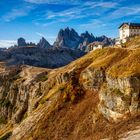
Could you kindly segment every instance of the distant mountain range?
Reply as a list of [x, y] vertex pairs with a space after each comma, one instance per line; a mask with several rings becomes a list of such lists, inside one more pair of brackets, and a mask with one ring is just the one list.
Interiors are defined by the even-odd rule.
[[53, 68], [57, 68], [66, 65], [72, 61], [73, 61], [78, 58], [84, 55], [85, 54], [84, 52], [77, 49], [78, 50], [75, 50], [67, 48], [54, 48], [56, 47], [48, 48], [31, 47], [27, 47], [23, 46], [24, 47], [16, 47], [10, 48], [6, 50], [1, 50], [0, 53], [0, 61], [5, 61], [7, 66], [22, 65], [28, 65], [40, 67]]
[[60, 67], [66, 65], [72, 61], [84, 55], [86, 51], [87, 50], [91, 50], [87, 48], [93, 43], [96, 42], [101, 42], [104, 46], [113, 44], [114, 40], [109, 38], [105, 36], [96, 37], [86, 31], [86, 32], [80, 35], [73, 29], [71, 29], [67, 27], [66, 29], [61, 29], [58, 34], [56, 40], [53, 45], [50, 45], [50, 44], [44, 37], [36, 44], [32, 42], [27, 43], [25, 39], [21, 37], [17, 40], [17, 45], [14, 46], [7, 49], [0, 49], [0, 61], [6, 61], [7, 66], [19, 65], [23, 65], [23, 64], [35, 66], [51, 68], [55, 68]]
[[62, 29], [60, 29], [60, 31], [58, 33], [56, 40], [53, 44], [54, 45], [50, 45], [50, 44], [43, 36], [42, 38], [39, 42], [38, 44], [32, 43], [33, 42], [27, 43], [26, 43], [25, 39], [21, 37], [22, 38], [19, 38], [17, 42], [17, 46], [21, 47], [21, 46], [23, 47], [28, 46], [32, 46], [36, 47], [34, 46], [41, 48], [46, 48], [55, 47], [60, 48], [58, 47], [65, 48], [76, 49], [80, 49], [84, 51], [85, 51], [89, 44], [94, 42], [98, 42], [97, 41], [101, 43], [105, 46], [109, 45], [113, 45], [115, 42], [115, 40], [107, 37], [103, 35], [104, 36], [95, 37], [92, 33], [90, 34], [87, 30], [86, 32], [81, 34], [80, 36], [74, 29], [70, 28], [66, 27], [68, 28]]
[[104, 36], [96, 37], [91, 33], [91, 35], [87, 30], [84, 34], [83, 32], [80, 36], [74, 29], [71, 29], [67, 27], [66, 29], [61, 29], [58, 34], [57, 38], [53, 45], [55, 47], [66, 47], [74, 49], [80, 48], [81, 49], [84, 51], [89, 44], [94, 42], [96, 41], [100, 42], [105, 46], [109, 45], [113, 45], [115, 42], [115, 40], [107, 37], [103, 35]]

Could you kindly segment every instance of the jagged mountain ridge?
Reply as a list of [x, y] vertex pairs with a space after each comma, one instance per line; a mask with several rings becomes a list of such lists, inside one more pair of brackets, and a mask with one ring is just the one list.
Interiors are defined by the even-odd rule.
[[[125, 139], [130, 138], [124, 133], [139, 129], [140, 121], [140, 104], [139, 100], [140, 94], [140, 49], [104, 48], [106, 49], [100, 49], [90, 53], [62, 68], [52, 70], [26, 66], [8, 70], [0, 74], [1, 78], [0, 86], [1, 94], [1, 104], [0, 109], [2, 116], [7, 119], [0, 122], [3, 123], [0, 132], [1, 137], [9, 136], [11, 140], [24, 140], [33, 139], [41, 140], [39, 139], [54, 140], [75, 140], [90, 139], [94, 138], [95, 140], [104, 139]], [[133, 139], [136, 138], [134, 134]]]
[[43, 36], [37, 45], [37, 47], [44, 48], [48, 48], [52, 47], [48, 41], [47, 41]]
[[105, 36], [103, 36], [97, 37], [93, 36], [92, 32], [90, 35], [88, 31], [85, 31], [87, 32], [80, 34], [82, 35], [78, 35], [78, 33], [73, 29], [71, 29], [67, 27], [66, 29], [61, 29], [58, 34], [57, 38], [53, 45], [55, 47], [66, 47], [74, 49], [76, 49], [80, 47], [82, 51], [83, 49], [85, 52], [85, 47], [89, 46], [87, 45], [95, 41], [97, 41], [101, 42], [105, 45], [113, 45], [115, 43], [114, 39], [109, 38]]
[[107, 37], [108, 36], [103, 35], [98, 37], [95, 37], [92, 33], [90, 34], [87, 30], [85, 33], [81, 33], [80, 35], [72, 28], [66, 27], [68, 28], [60, 29], [60, 31], [58, 33], [56, 40], [53, 44], [54, 45], [50, 45], [50, 44], [43, 36], [40, 40], [39, 43], [27, 42], [26, 41], [23, 37], [18, 38], [17, 43], [18, 44], [10, 47], [37, 47], [42, 48], [59, 47], [67, 47], [71, 49], [79, 49], [79, 48], [84, 51], [85, 51], [85, 48], [88, 47], [89, 44], [94, 42], [97, 41], [101, 43], [106, 46], [110, 45], [114, 45], [115, 44], [115, 40]]
[[67, 26], [67, 28], [63, 30], [63, 29], [60, 30], [57, 37], [56, 42], [54, 42], [53, 46], [56, 47], [67, 47], [75, 49], [78, 45], [80, 41], [80, 38], [78, 34], [74, 29], [69, 29]]

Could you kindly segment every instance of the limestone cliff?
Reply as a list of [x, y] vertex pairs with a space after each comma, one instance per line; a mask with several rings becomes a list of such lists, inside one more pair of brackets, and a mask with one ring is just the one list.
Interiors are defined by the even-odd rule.
[[96, 140], [108, 138], [109, 139], [120, 139], [126, 137], [125, 133], [131, 130], [133, 130], [140, 125], [140, 56], [140, 49], [133, 49], [133, 50], [117, 48], [108, 48], [100, 50], [100, 49], [90, 53], [64, 67], [52, 70], [28, 66], [24, 66], [17, 68], [6, 69], [5, 72], [0, 73], [0, 114], [1, 112], [0, 135], [2, 139], [6, 137], [12, 140], [79, 140], [92, 139]]

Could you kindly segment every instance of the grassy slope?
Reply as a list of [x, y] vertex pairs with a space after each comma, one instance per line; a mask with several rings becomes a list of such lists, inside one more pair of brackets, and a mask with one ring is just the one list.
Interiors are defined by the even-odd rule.
[[[110, 136], [114, 139], [118, 139], [118, 135], [122, 133], [132, 129], [136, 126], [140, 124], [139, 118], [133, 118], [129, 120], [115, 124], [110, 123], [106, 120], [97, 112], [96, 108], [98, 101], [98, 94], [91, 91], [86, 91], [84, 97], [75, 104], [67, 104], [56, 110], [49, 116], [46, 116], [43, 121], [40, 122], [39, 129], [35, 131], [34, 136], [35, 138], [40, 139], [48, 138], [49, 139], [85, 139], [92, 139], [94, 136], [94, 140]], [[132, 50], [117, 48], [108, 48], [101, 50], [97, 50], [88, 54], [81, 58], [73, 62], [67, 66], [58, 70], [58, 73], [63, 73], [72, 69], [75, 68], [75, 71], [83, 70], [88, 67], [101, 68], [101, 67], [109, 74], [115, 77], [124, 77], [136, 75], [140, 75], [140, 49]], [[94, 118], [96, 121], [96, 125], [93, 124]], [[96, 115], [98, 116], [94, 116], [94, 112]], [[51, 120], [50, 122], [50, 118], [54, 118]], [[44, 122], [49, 122], [45, 124]]]
[[117, 48], [104, 48], [106, 49], [98, 50], [97, 50], [86, 55], [78, 60], [73, 62], [64, 69], [66, 70], [70, 69], [73, 67], [77, 66], [82, 67], [87, 66], [95, 68], [103, 68], [106, 72], [107, 73], [114, 77], [125, 77], [129, 76], [138, 75], [140, 74], [140, 50], [139, 48], [131, 50], [127, 49]]
[[133, 48], [131, 49], [135, 48], [139, 48], [140, 46], [140, 36], [134, 36], [136, 37], [131, 37], [127, 42], [122, 45], [127, 48]]

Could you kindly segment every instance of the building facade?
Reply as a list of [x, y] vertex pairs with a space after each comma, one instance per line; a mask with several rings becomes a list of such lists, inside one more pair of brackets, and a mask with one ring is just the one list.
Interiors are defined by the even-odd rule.
[[104, 45], [103, 43], [97, 41], [93, 41], [95, 42], [89, 44], [86, 49], [86, 52], [89, 52], [93, 50], [99, 49], [103, 49]]
[[121, 26], [119, 27], [120, 41], [123, 43], [125, 43], [129, 37], [140, 35], [140, 23], [125, 23], [121, 24]]

